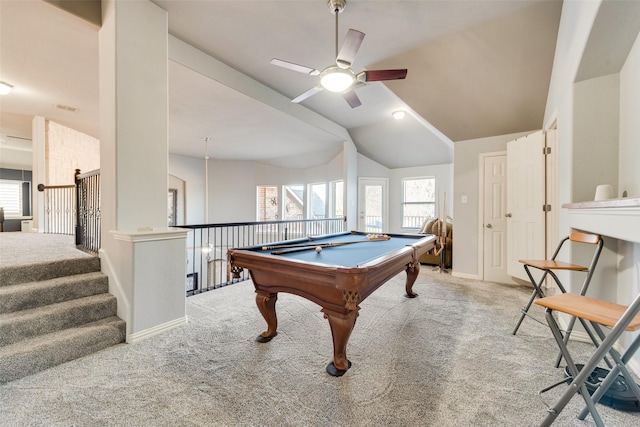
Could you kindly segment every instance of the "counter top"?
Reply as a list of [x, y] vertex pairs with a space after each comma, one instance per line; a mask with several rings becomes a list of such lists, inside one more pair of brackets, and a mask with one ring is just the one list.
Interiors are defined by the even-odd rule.
[[573, 203], [563, 204], [562, 207], [568, 209], [569, 217], [569, 225], [573, 228], [596, 233], [622, 240], [636, 243], [640, 243], [640, 197], [631, 197], [598, 201], [577, 202]]
[[596, 201], [590, 201], [569, 203], [561, 205], [563, 208], [574, 209], [586, 209], [609, 208], [627, 208], [640, 207], [640, 196], [636, 196], [634, 197], [629, 197]]

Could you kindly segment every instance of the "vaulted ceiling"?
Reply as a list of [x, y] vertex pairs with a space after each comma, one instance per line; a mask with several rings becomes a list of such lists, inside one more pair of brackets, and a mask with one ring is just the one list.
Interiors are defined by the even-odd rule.
[[[341, 43], [350, 27], [366, 33], [353, 65], [353, 71], [404, 68], [409, 70], [405, 80], [369, 83], [355, 90], [363, 105], [352, 109], [340, 95], [323, 91], [288, 109], [250, 97], [244, 89], [202, 74], [172, 60], [169, 65], [170, 138], [169, 149], [171, 153], [199, 157], [203, 155], [203, 138], [210, 138], [212, 158], [252, 160], [282, 166], [308, 167], [325, 162], [342, 149], [342, 139], [293, 113], [304, 110], [323, 117], [346, 129], [360, 153], [390, 168], [395, 168], [452, 162], [452, 145], [457, 141], [541, 129], [548, 91], [562, 2], [545, 0], [387, 1], [348, 0], [345, 10], [338, 15], [338, 39]], [[50, 4], [65, 1], [0, 1], [0, 79], [16, 86], [13, 93], [0, 99], [0, 134], [4, 144], [12, 137], [29, 138], [32, 115], [41, 115], [98, 138], [98, 26]], [[168, 12], [169, 33], [273, 91], [274, 97], [293, 99], [318, 83], [318, 78], [269, 64], [274, 57], [321, 70], [335, 60], [335, 18], [324, 0], [276, 1], [193, 1], [157, 0], [153, 2]], [[395, 121], [390, 114], [399, 108], [409, 112], [403, 121]], [[77, 107], [76, 113], [54, 105]]]

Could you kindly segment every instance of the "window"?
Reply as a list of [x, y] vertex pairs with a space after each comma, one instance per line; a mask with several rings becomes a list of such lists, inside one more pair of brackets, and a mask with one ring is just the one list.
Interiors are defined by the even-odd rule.
[[257, 221], [271, 221], [279, 219], [278, 210], [278, 186], [257, 186]]
[[284, 220], [293, 220], [304, 219], [304, 185], [290, 185], [283, 187], [284, 193], [284, 197], [283, 195], [285, 205]]
[[5, 216], [9, 217], [18, 216], [18, 217], [23, 215], [23, 206], [22, 197], [23, 182], [16, 180], [0, 180], [0, 207], [4, 208]]
[[407, 178], [402, 181], [403, 190], [402, 215], [402, 228], [419, 228], [426, 219], [435, 217], [435, 177], [423, 177], [421, 178]]
[[326, 183], [318, 183], [314, 184], [309, 184], [309, 198], [308, 202], [309, 210], [307, 218], [312, 219], [322, 219], [326, 218], [326, 213], [327, 187]]
[[342, 180], [337, 181], [330, 182], [330, 217], [335, 218], [344, 217], [344, 210], [343, 206], [344, 202], [344, 191], [343, 193], [344, 184]]

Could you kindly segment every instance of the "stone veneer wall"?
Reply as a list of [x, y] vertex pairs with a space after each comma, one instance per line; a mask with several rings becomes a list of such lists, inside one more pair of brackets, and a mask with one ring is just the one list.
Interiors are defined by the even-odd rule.
[[100, 168], [100, 141], [88, 135], [51, 121], [46, 121], [45, 159], [46, 165], [46, 185], [66, 185], [74, 183], [74, 169], [80, 169], [84, 173]]

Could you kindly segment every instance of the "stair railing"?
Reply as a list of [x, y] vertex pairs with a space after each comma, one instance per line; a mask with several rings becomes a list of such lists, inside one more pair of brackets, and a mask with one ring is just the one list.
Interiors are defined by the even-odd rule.
[[57, 234], [73, 235], [76, 211], [75, 189], [75, 185], [49, 185], [39, 184], [37, 190], [44, 193], [44, 212], [43, 225], [44, 233]]
[[97, 254], [100, 248], [101, 239], [100, 200], [100, 169], [80, 174], [80, 170], [76, 170], [75, 179], [77, 211], [75, 235], [76, 239], [76, 247], [88, 253]]
[[76, 248], [92, 254], [97, 254], [100, 247], [100, 170], [96, 170], [85, 173], [80, 173], [80, 169], [75, 169], [74, 178], [75, 183], [68, 185], [52, 185], [38, 184], [37, 190], [44, 193], [44, 209], [43, 228], [45, 233], [56, 234], [75, 235]]

